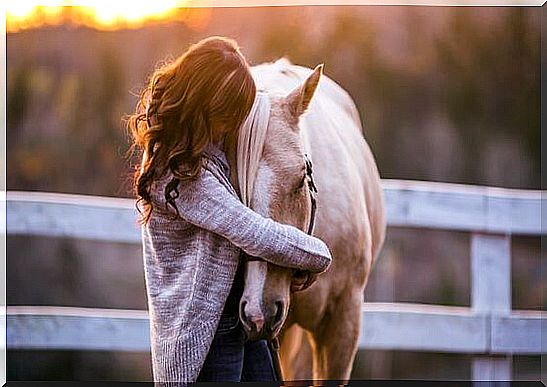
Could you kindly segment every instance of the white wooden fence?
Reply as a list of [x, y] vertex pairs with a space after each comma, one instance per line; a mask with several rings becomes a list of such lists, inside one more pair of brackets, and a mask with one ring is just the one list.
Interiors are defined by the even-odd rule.
[[[512, 376], [512, 354], [546, 354], [547, 335], [540, 334], [547, 328], [547, 312], [513, 310], [511, 303], [511, 235], [546, 235], [542, 223], [542, 210], [545, 206], [544, 191], [530, 191], [412, 181], [383, 180], [389, 226], [466, 231], [471, 234], [471, 307], [456, 307], [402, 303], [364, 303], [363, 308], [364, 320], [360, 342], [360, 348], [467, 353], [474, 354], [471, 380], [510, 380]], [[7, 349], [51, 349], [149, 351], [148, 317], [146, 311], [58, 307], [17, 306], [7, 308]], [[132, 200], [116, 198], [37, 192], [7, 191], [7, 234], [59, 236], [117, 242], [140, 243], [140, 231], [136, 223], [137, 213]]]

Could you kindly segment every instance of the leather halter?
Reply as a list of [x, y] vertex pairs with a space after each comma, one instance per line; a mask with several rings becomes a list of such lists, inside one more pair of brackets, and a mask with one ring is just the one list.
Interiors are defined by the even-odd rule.
[[306, 168], [306, 175], [308, 178], [308, 190], [310, 194], [311, 202], [311, 208], [310, 221], [308, 227], [307, 234], [311, 235], [313, 231], [315, 221], [316, 211], [317, 204], [315, 195], [318, 191], [313, 178], [313, 172], [312, 163], [307, 154], [303, 157], [305, 158]]

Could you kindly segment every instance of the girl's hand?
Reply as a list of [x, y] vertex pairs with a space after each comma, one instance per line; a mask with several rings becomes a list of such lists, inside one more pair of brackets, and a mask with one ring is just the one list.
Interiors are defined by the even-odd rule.
[[317, 273], [296, 269], [294, 272], [293, 278], [291, 282], [291, 287], [290, 291], [293, 292], [303, 291], [312, 285], [316, 281], [318, 277], [321, 273]]

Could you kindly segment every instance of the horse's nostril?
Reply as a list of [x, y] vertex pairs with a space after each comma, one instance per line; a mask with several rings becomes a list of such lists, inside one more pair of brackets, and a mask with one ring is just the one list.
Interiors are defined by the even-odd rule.
[[239, 313], [240, 311], [240, 316], [243, 318], [245, 318], [245, 307], [247, 303], [247, 301], [246, 300], [242, 300], [240, 303], [240, 308]]
[[281, 323], [283, 317], [284, 309], [284, 305], [283, 301], [277, 301], [275, 302], [276, 310], [275, 316], [273, 322], [273, 327], [276, 328], [277, 328], [278, 324]]
[[239, 307], [239, 314], [240, 318], [244, 324], [248, 325], [248, 321], [247, 316], [245, 312], [245, 307], [247, 303], [247, 301], [243, 300], [241, 300]]

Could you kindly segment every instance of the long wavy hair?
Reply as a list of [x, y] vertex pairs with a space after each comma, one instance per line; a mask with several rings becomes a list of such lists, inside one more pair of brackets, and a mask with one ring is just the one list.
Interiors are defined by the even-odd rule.
[[[137, 148], [142, 151], [142, 163], [136, 167], [133, 179], [133, 188], [137, 198], [136, 207], [141, 216], [138, 223], [143, 224], [148, 223], [153, 207], [150, 192], [151, 183], [170, 169], [174, 177], [165, 187], [166, 209], [169, 204], [178, 212], [175, 202], [178, 193], [177, 188], [179, 183], [198, 178], [201, 172], [204, 161], [202, 156], [207, 145], [218, 138], [219, 133], [224, 134], [238, 130], [251, 109], [256, 93], [256, 87], [247, 62], [235, 40], [223, 37], [212, 36], [190, 46], [187, 51], [175, 60], [162, 66], [153, 72], [146, 88], [142, 91], [134, 114], [127, 117], [127, 126], [133, 140], [130, 150]], [[140, 210], [139, 203], [143, 203], [144, 213]]]

